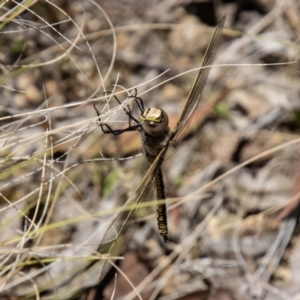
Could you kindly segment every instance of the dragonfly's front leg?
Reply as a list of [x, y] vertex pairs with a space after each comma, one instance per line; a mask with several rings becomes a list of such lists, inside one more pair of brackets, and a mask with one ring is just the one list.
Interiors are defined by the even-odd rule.
[[[123, 108], [126, 113], [129, 117], [129, 127], [128, 127], [124, 129], [113, 129], [107, 124], [106, 123], [102, 124], [101, 117], [101, 116], [94, 102], [94, 108], [96, 111], [98, 117], [99, 125], [101, 128], [103, 132], [103, 133], [108, 134], [118, 135], [123, 133], [124, 132], [140, 130], [141, 124], [131, 115], [131, 111], [129, 107], [126, 109], [127, 108]], [[131, 126], [130, 120], [132, 120], [132, 119], [138, 124], [132, 125]]]

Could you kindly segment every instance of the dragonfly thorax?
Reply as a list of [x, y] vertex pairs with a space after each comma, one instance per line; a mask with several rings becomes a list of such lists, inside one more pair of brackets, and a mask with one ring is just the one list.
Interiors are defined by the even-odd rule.
[[142, 130], [141, 129], [142, 140], [143, 146], [146, 157], [149, 162], [152, 163], [163, 148], [167, 149], [171, 136], [171, 132], [169, 128], [168, 123], [169, 122], [167, 113], [163, 110], [159, 108], [152, 108], [154, 107], [143, 110], [141, 116], [140, 115]]
[[168, 126], [169, 121], [167, 113], [163, 110], [159, 108], [157, 108], [151, 107], [144, 110], [140, 116], [140, 118], [142, 122], [142, 126], [145, 133], [151, 136], [155, 136], [162, 135], [167, 131], [169, 131]]

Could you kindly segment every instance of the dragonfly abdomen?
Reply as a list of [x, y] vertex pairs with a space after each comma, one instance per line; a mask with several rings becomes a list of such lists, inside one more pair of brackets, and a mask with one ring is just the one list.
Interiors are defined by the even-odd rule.
[[[157, 205], [157, 218], [158, 228], [162, 237], [166, 243], [168, 239], [167, 214], [166, 209], [166, 204], [165, 202]], [[157, 199], [160, 200], [166, 199], [163, 179], [163, 175], [161, 169], [162, 168], [159, 168], [155, 177], [156, 186], [157, 194]]]

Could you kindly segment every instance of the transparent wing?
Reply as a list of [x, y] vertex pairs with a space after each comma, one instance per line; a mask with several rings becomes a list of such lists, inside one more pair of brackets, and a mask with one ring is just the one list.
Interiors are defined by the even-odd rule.
[[174, 132], [173, 143], [176, 144], [182, 139], [183, 135], [183, 129], [186, 129], [193, 113], [199, 101], [210, 71], [210, 67], [204, 68], [208, 66], [212, 65], [216, 55], [219, 45], [225, 20], [225, 15], [219, 23], [210, 42], [203, 59], [200, 70], [185, 103], [182, 111], [176, 125]]
[[[127, 201], [124, 205], [125, 210], [122, 210], [114, 220], [107, 231], [104, 238], [112, 232], [110, 231], [116, 232], [116, 237], [109, 247], [107, 252], [112, 256], [116, 256], [122, 253], [126, 245], [126, 241], [134, 234], [137, 225], [136, 220], [144, 217], [147, 213], [150, 208], [142, 207], [138, 204], [156, 198], [152, 195], [154, 195], [155, 185], [155, 177], [157, 170], [159, 170], [166, 149], [163, 149], [152, 164], [146, 174], [137, 188], [131, 197]], [[100, 279], [102, 279], [105, 274], [108, 270], [109, 265], [110, 264], [106, 263], [103, 268], [101, 272]], [[129, 208], [127, 211], [126, 207]]]

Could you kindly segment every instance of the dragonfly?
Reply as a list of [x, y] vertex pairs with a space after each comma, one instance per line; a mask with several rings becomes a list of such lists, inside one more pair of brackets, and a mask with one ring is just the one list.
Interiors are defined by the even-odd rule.
[[[101, 122], [101, 116], [94, 103], [94, 105], [99, 121], [99, 125], [105, 134], [119, 135], [131, 131], [140, 131], [144, 154], [151, 165], [147, 172], [133, 194], [127, 201], [124, 206], [130, 208], [121, 211], [113, 222], [111, 226], [119, 226], [116, 237], [110, 248], [109, 253], [115, 255], [124, 247], [129, 230], [132, 230], [137, 219], [145, 216], [145, 209], [142, 209], [139, 204], [152, 199], [154, 190], [156, 189], [156, 197], [159, 201], [157, 208], [157, 220], [159, 232], [166, 243], [168, 239], [167, 212], [165, 198], [165, 189], [163, 180], [162, 165], [168, 153], [178, 146], [182, 139], [200, 99], [219, 46], [225, 21], [225, 15], [217, 26], [205, 53], [200, 69], [178, 119], [174, 130], [170, 129], [168, 123], [168, 115], [163, 109], [156, 107], [145, 108], [143, 100], [135, 95], [131, 96], [140, 112], [139, 120], [133, 116], [133, 110], [128, 106], [122, 106], [125, 113], [129, 119], [127, 128], [119, 129], [114, 129], [106, 123]], [[115, 98], [121, 106], [122, 105], [116, 96]]]

